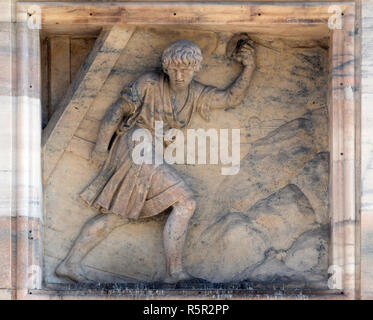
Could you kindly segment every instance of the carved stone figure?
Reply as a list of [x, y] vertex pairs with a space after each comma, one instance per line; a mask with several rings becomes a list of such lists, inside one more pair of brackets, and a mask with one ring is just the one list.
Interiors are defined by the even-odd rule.
[[135, 219], [151, 217], [160, 213], [172, 206], [172, 210], [164, 227], [163, 238], [166, 258], [167, 276], [166, 282], [173, 283], [190, 278], [183, 268], [182, 255], [189, 221], [194, 213], [196, 204], [192, 192], [183, 180], [169, 164], [135, 164], [130, 154], [135, 144], [131, 139], [133, 131], [139, 128], [149, 129], [154, 135], [154, 121], [163, 121], [165, 129], [187, 127], [194, 113], [199, 113], [205, 120], [209, 119], [210, 110], [235, 106], [241, 102], [249, 85], [255, 66], [255, 50], [249, 40], [240, 41], [233, 55], [235, 60], [242, 63], [243, 69], [238, 78], [225, 91], [211, 86], [206, 86], [193, 80], [194, 75], [201, 69], [202, 55], [200, 48], [194, 43], [186, 40], [179, 40], [168, 45], [162, 54], [162, 65], [164, 73], [147, 73], [141, 76], [129, 86], [123, 89], [119, 98], [107, 111], [101, 125], [94, 150], [91, 155], [92, 162], [101, 168], [99, 174], [83, 191], [80, 196], [88, 205], [97, 209], [99, 213], [84, 225], [65, 259], [59, 265], [55, 271], [58, 276], [68, 278], [77, 282], [86, 282], [90, 280], [85, 276], [81, 263], [88, 253], [105, 239], [114, 229]]

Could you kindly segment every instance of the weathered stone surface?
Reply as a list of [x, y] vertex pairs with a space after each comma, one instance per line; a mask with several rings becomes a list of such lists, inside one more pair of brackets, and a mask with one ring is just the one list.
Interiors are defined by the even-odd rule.
[[299, 187], [307, 198], [316, 215], [316, 221], [322, 224], [326, 224], [330, 222], [330, 218], [328, 212], [329, 205], [328, 192], [328, 185], [329, 155], [327, 152], [317, 153], [316, 157], [311, 160], [306, 164], [298, 175], [292, 179], [292, 182]]
[[288, 251], [285, 260], [285, 265], [299, 272], [311, 272], [320, 278], [325, 280], [327, 277], [323, 268], [327, 264], [328, 256], [328, 234], [329, 230], [325, 226], [318, 229], [306, 232], [299, 237]]
[[306, 232], [297, 239], [289, 250], [277, 252], [275, 251], [268, 251], [267, 257], [260, 265], [256, 267], [248, 277], [253, 281], [262, 282], [268, 285], [280, 283], [292, 284], [297, 286], [314, 287], [322, 287], [326, 288], [327, 277], [327, 273], [324, 267], [327, 263], [327, 253], [328, 247], [327, 242], [329, 231], [326, 227]]
[[[316, 223], [316, 217], [308, 200], [296, 185], [289, 185], [255, 204], [246, 214], [240, 213], [229, 213], [225, 215], [213, 225], [207, 228], [195, 244], [197, 248], [191, 254], [198, 261], [190, 268], [201, 277], [214, 282], [249, 280], [256, 281], [271, 282], [275, 279], [290, 281], [285, 278], [292, 274], [292, 280], [314, 280], [316, 275], [320, 279], [326, 279], [327, 260], [328, 234], [324, 227]], [[306, 272], [313, 274], [312, 278], [307, 278]], [[274, 257], [279, 261], [273, 261]]]
[[85, 117], [86, 113], [116, 62], [127, 43], [133, 32], [133, 28], [125, 28], [121, 26], [115, 26], [109, 30], [103, 30], [85, 62], [75, 78], [67, 93], [60, 102], [61, 106], [57, 108], [46, 128], [44, 129], [42, 138], [44, 162], [44, 179], [46, 181], [61, 157], [63, 152], [70, 141], [80, 122]]
[[372, 34], [373, 24], [373, 1], [364, 1], [362, 4], [362, 31], [361, 35], [362, 39], [361, 56], [361, 93], [362, 91], [361, 100], [361, 296], [365, 299], [373, 299], [373, 271], [372, 267], [373, 263], [373, 167], [373, 144], [372, 140], [373, 132], [373, 113], [371, 108], [373, 96], [373, 58], [372, 54], [373, 40]]
[[189, 253], [187, 261], [192, 259], [192, 264], [188, 266], [192, 275], [213, 282], [238, 281], [243, 280], [247, 278], [245, 274], [246, 268], [250, 268], [259, 263], [265, 258], [265, 250], [269, 247], [269, 242], [267, 236], [259, 230], [255, 228], [248, 217], [241, 213], [229, 213], [210, 226], [209, 225], [195, 244], [188, 251]]
[[[220, 176], [221, 165], [180, 165], [174, 166], [196, 195], [197, 209], [189, 226], [184, 257], [185, 268], [192, 276], [212, 282], [257, 281], [264, 285], [282, 282], [325, 287], [327, 274], [328, 220], [328, 116], [326, 108], [327, 54], [322, 41], [308, 44], [292, 41], [258, 38], [257, 53], [258, 67], [244, 101], [237, 108], [213, 111], [209, 123], [196, 116], [192, 121], [192, 128], [241, 128], [241, 170], [236, 176]], [[95, 142], [98, 130], [98, 123], [123, 86], [145, 71], [159, 69], [159, 57], [165, 45], [174, 40], [184, 38], [196, 41], [204, 53], [203, 70], [196, 76], [199, 82], [225, 88], [237, 75], [241, 67], [225, 55], [226, 44], [233, 34], [176, 30], [138, 29], [131, 38], [75, 134], [76, 140]], [[98, 172], [78, 151], [76, 146], [67, 148], [45, 187], [45, 281], [50, 284], [67, 282], [55, 276], [54, 269], [66, 254], [84, 223], [97, 213], [80, 202], [78, 195]], [[86, 257], [83, 265], [92, 279], [103, 282], [162, 281], [166, 277], [162, 232], [168, 213], [164, 213], [157, 217], [133, 222], [118, 228]]]

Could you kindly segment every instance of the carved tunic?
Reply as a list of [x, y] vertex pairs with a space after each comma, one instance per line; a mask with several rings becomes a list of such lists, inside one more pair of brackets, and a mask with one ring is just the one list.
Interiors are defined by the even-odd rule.
[[209, 119], [210, 108], [209, 103], [217, 88], [206, 86], [194, 81], [190, 84], [187, 98], [183, 107], [176, 111], [171, 104], [168, 77], [163, 74], [147, 73], [139, 78], [131, 85], [122, 90], [121, 95], [122, 102], [121, 107], [126, 108], [130, 107], [130, 114], [121, 124], [117, 132], [117, 136], [110, 150], [109, 156], [98, 175], [80, 195], [88, 204], [102, 211], [118, 214], [131, 219], [153, 216], [165, 210], [179, 200], [193, 195], [188, 187], [172, 168], [168, 164], [154, 165], [144, 164], [138, 165], [133, 162], [131, 154], [135, 144], [132, 140], [132, 133], [139, 127], [147, 129], [154, 133], [154, 121], [163, 121], [165, 130], [172, 128], [182, 128], [188, 125], [194, 112], [198, 112], [205, 120]]

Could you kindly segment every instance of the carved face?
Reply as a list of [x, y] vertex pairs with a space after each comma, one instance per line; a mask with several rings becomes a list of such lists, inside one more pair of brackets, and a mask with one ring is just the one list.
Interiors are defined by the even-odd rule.
[[171, 89], [178, 91], [186, 89], [188, 87], [192, 80], [195, 72], [194, 68], [191, 66], [175, 66], [173, 65], [168, 67], [165, 71], [168, 75], [169, 76]]

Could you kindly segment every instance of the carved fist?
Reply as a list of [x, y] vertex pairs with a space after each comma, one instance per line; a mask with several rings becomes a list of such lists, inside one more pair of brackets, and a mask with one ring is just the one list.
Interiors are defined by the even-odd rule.
[[245, 66], [250, 66], [254, 68], [256, 64], [255, 61], [255, 51], [253, 43], [250, 40], [246, 39], [244, 40], [242, 39], [238, 41], [236, 49], [234, 53], [233, 52], [233, 57], [236, 61], [241, 63]]
[[94, 148], [90, 156], [90, 161], [95, 167], [99, 168], [102, 166], [106, 159], [108, 155], [108, 151], [106, 150], [99, 150], [96, 148]]

